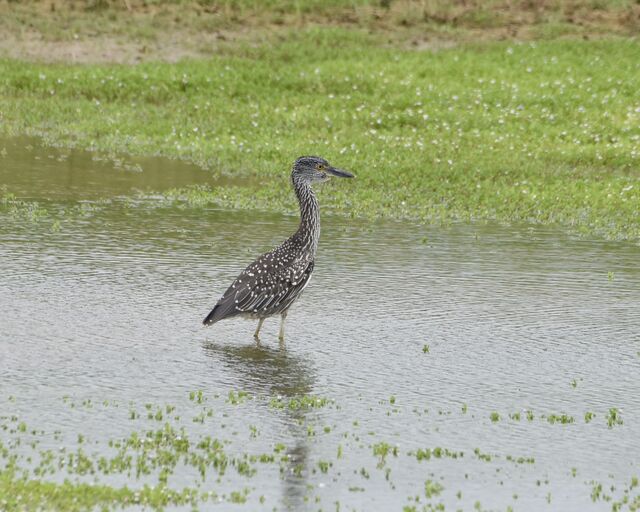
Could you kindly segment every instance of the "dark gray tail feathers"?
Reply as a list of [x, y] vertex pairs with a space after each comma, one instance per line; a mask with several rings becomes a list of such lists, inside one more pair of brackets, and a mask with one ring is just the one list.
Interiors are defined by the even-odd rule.
[[215, 318], [216, 314], [216, 311], [218, 308], [217, 304], [212, 310], [205, 318], [203, 321], [204, 326], [205, 325], [211, 325], [216, 322], [219, 318]]

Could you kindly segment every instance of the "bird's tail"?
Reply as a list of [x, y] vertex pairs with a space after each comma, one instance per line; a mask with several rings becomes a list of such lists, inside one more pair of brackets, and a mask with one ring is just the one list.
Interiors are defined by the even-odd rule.
[[234, 300], [235, 295], [226, 293], [219, 301], [203, 321], [203, 325], [211, 325], [222, 319], [238, 315], [241, 312], [236, 308], [236, 304]]
[[216, 314], [216, 312], [219, 306], [217, 304], [212, 310], [205, 318], [203, 321], [204, 326], [205, 325], [211, 325], [216, 322], [219, 318], [215, 318]]

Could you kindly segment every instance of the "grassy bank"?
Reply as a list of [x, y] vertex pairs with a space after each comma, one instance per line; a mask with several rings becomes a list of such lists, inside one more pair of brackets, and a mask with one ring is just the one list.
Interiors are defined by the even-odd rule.
[[50, 60], [97, 61], [175, 60], [186, 55], [212, 55], [238, 42], [257, 44], [286, 37], [288, 32], [329, 25], [375, 34], [380, 43], [405, 47], [419, 47], [482, 40], [555, 38], [567, 36], [595, 38], [615, 34], [624, 36], [637, 35], [640, 30], [640, 4], [634, 0], [531, 0], [525, 1], [493, 0], [222, 0], [29, 0], [20, 2], [0, 0], [0, 55]]
[[426, 222], [489, 219], [504, 221], [555, 223], [614, 239], [639, 239], [640, 73], [638, 42], [626, 39], [524, 43], [490, 43], [432, 52], [380, 48], [360, 33], [328, 28], [304, 31], [275, 46], [236, 46], [233, 51], [205, 60], [141, 64], [137, 66], [44, 64], [0, 60], [0, 131], [6, 134], [24, 133], [44, 136], [53, 141], [104, 151], [162, 155], [193, 160], [217, 172], [256, 177], [256, 186], [187, 191], [184, 195], [195, 202], [212, 202], [232, 206], [280, 209], [294, 207], [287, 180], [290, 163], [300, 154], [319, 154], [356, 173], [359, 179], [346, 186], [324, 188], [323, 205], [352, 215], [418, 219]]

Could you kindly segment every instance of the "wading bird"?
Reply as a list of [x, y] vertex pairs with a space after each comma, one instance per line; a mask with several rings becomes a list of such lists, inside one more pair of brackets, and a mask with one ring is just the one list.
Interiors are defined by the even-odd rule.
[[332, 176], [350, 178], [354, 176], [350, 173], [333, 167], [325, 160], [319, 157], [308, 156], [298, 158], [293, 165], [291, 180], [300, 206], [301, 218], [299, 228], [293, 235], [272, 251], [262, 255], [247, 267], [235, 280], [203, 321], [206, 326], [223, 319], [238, 316], [257, 319], [258, 323], [254, 336], [259, 342], [259, 333], [265, 318], [276, 315], [281, 315], [279, 341], [284, 342], [284, 325], [288, 310], [307, 285], [312, 274], [320, 232], [320, 217], [317, 199], [311, 187], [313, 183], [326, 181]]

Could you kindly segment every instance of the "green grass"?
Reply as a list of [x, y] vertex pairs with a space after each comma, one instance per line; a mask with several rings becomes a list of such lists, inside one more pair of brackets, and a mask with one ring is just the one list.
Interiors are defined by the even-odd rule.
[[208, 60], [133, 65], [50, 65], [0, 60], [0, 133], [42, 135], [50, 141], [103, 151], [161, 155], [195, 161], [219, 173], [256, 177], [255, 186], [202, 189], [169, 193], [195, 205], [213, 203], [223, 206], [277, 210], [296, 208], [288, 185], [288, 168], [300, 154], [319, 154], [358, 175], [356, 180], [331, 184], [322, 191], [322, 206], [341, 213], [367, 217], [380, 216], [434, 222], [487, 220], [557, 224], [612, 239], [640, 240], [640, 165], [640, 67], [638, 43], [632, 40], [560, 41], [530, 43], [489, 43], [437, 52], [420, 52], [379, 47], [358, 32], [327, 28], [302, 31], [274, 47], [243, 46]]
[[135, 491], [126, 487], [117, 488], [99, 484], [73, 483], [67, 480], [62, 483], [58, 483], [20, 477], [12, 470], [0, 471], [0, 494], [3, 498], [3, 511], [46, 510], [72, 512], [90, 510], [108, 510], [117, 505], [120, 508], [138, 505], [154, 510], [162, 510], [168, 506], [190, 505], [194, 507], [210, 499], [208, 495], [193, 489], [185, 489], [181, 491], [175, 491], [162, 486], [145, 486]]

